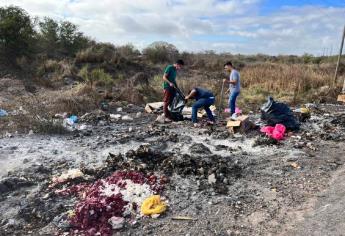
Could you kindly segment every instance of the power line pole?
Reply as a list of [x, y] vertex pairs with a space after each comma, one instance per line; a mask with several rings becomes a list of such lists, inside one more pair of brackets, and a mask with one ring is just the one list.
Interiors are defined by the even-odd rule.
[[[333, 87], [335, 87], [337, 81], [337, 77], [339, 68], [340, 61], [342, 54], [344, 44], [345, 34], [345, 24], [344, 27], [341, 43], [340, 50], [337, 63], [336, 69], [334, 77]], [[342, 92], [345, 93], [345, 82], [344, 80], [344, 84]]]

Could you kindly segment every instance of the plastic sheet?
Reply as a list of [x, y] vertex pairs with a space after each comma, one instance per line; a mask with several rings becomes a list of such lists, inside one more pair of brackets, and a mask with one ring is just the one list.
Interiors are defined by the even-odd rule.
[[286, 133], [286, 128], [285, 126], [281, 124], [278, 124], [274, 127], [270, 126], [266, 126], [262, 128], [261, 127], [261, 132], [265, 133], [268, 136], [276, 140], [280, 140], [284, 139], [285, 131]]

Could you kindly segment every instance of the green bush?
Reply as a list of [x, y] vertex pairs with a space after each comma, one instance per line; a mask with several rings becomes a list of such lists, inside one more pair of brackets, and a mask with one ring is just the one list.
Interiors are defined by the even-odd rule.
[[90, 75], [89, 76], [93, 81], [97, 81], [98, 85], [102, 85], [109, 86], [113, 84], [113, 80], [111, 76], [102, 69], [95, 69], [93, 70], [92, 70]]
[[125, 45], [116, 47], [116, 53], [121, 57], [129, 58], [130, 57], [135, 57], [140, 55], [140, 51], [136, 48], [135, 47], [135, 46], [131, 44], [127, 44]]
[[78, 75], [84, 79], [86, 81], [87, 81], [91, 88], [92, 87], [93, 87], [96, 82], [98, 85], [111, 86], [113, 83], [113, 79], [110, 74], [106, 73], [103, 69], [96, 68], [98, 69], [93, 69], [90, 73], [88, 65], [86, 65], [79, 71]]
[[108, 61], [108, 62], [112, 60], [116, 53], [115, 47], [111, 44], [107, 43], [99, 43], [83, 50], [79, 51], [76, 56], [76, 62], [79, 63], [97, 63], [101, 62]]
[[161, 63], [172, 62], [176, 60], [179, 54], [177, 48], [173, 45], [166, 42], [155, 42], [153, 43], [143, 50], [143, 53], [147, 59], [153, 63]]

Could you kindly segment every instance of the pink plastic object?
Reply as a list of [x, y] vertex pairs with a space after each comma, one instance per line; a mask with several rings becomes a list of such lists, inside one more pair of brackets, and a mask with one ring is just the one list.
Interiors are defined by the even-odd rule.
[[285, 126], [281, 124], [277, 124], [275, 127], [269, 126], [262, 127], [260, 131], [264, 133], [266, 133], [266, 135], [273, 138], [277, 140], [282, 140], [284, 137], [286, 131], [286, 127]]
[[[236, 107], [235, 109], [235, 113], [238, 114], [242, 114], [242, 110], [240, 108]], [[230, 113], [230, 109], [229, 108], [225, 108], [224, 111], [226, 113]]]
[[238, 114], [242, 114], [242, 110], [240, 108], [236, 107], [235, 109], [235, 113]]

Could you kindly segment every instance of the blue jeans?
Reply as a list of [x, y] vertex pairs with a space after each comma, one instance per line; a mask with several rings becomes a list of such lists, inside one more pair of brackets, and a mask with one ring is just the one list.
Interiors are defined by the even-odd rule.
[[197, 113], [199, 108], [203, 107], [205, 110], [210, 121], [215, 121], [213, 116], [212, 112], [209, 107], [214, 104], [215, 100], [214, 98], [201, 98], [194, 103], [192, 107], [192, 121], [193, 123], [197, 123]]
[[229, 101], [230, 115], [233, 115], [235, 112], [236, 104], [236, 100], [240, 92], [232, 92], [231, 94], [230, 92]]

